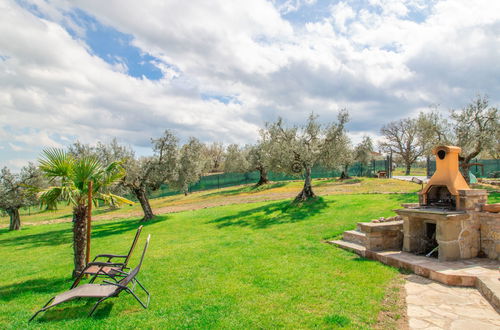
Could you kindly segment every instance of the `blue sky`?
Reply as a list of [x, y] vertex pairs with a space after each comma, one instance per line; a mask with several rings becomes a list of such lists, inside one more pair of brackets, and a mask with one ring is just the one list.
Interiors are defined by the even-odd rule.
[[500, 3], [490, 1], [442, 0], [291, 1], [213, 1], [208, 5], [202, 1], [179, 2], [74, 0], [8, 0], [0, 4], [0, 121], [0, 165], [16, 168], [37, 156], [42, 148], [48, 146], [63, 147], [77, 140], [88, 143], [116, 138], [122, 143], [130, 145], [140, 154], [149, 154], [149, 140], [167, 128], [174, 130], [183, 140], [195, 136], [206, 142], [251, 143], [257, 139], [259, 128], [281, 115], [292, 123], [301, 123], [312, 110], [326, 123], [335, 118], [338, 109], [345, 107], [351, 112], [350, 133], [354, 143], [366, 134], [378, 140], [380, 127], [388, 121], [416, 114], [438, 103], [445, 114], [451, 108], [462, 107], [478, 93], [488, 94], [493, 105], [499, 103], [500, 77], [499, 55]]

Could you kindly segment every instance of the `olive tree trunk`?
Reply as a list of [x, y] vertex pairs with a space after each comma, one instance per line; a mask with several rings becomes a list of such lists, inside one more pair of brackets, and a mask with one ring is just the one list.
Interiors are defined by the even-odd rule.
[[406, 165], [405, 175], [410, 175], [411, 167], [411, 163], [407, 164]]
[[10, 231], [15, 230], [20, 230], [21, 224], [20, 219], [19, 208], [9, 208], [6, 210], [10, 218], [10, 222], [9, 229]]
[[146, 192], [144, 188], [136, 188], [138, 189], [133, 189], [133, 192], [136, 197], [139, 201], [144, 214], [142, 221], [147, 221], [151, 220], [154, 216], [153, 212], [148, 199]]
[[302, 190], [295, 198], [295, 202], [300, 202], [308, 200], [308, 199], [316, 197], [312, 189], [311, 181], [311, 168], [309, 167], [305, 167], [305, 169], [304, 176], [305, 176], [303, 189]]
[[79, 276], [80, 272], [85, 268], [86, 262], [86, 224], [87, 206], [83, 204], [84, 205], [78, 205], [73, 208], [73, 238], [74, 260], [74, 266], [73, 277]]
[[256, 185], [256, 186], [260, 186], [269, 182], [267, 175], [267, 170], [262, 166], [261, 165], [258, 169], [260, 174], [260, 176], [259, 180]]

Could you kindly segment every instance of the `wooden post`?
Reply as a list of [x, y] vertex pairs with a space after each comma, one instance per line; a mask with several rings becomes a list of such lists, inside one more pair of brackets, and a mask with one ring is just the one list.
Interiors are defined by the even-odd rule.
[[92, 198], [93, 182], [89, 180], [88, 187], [88, 198], [87, 219], [87, 236], [86, 257], [86, 263], [88, 264], [90, 260], [91, 237], [91, 223], [92, 203]]

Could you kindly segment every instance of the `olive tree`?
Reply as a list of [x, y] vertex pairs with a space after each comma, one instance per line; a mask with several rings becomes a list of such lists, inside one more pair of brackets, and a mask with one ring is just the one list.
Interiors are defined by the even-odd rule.
[[246, 159], [248, 163], [249, 169], [259, 171], [259, 180], [255, 186], [260, 186], [269, 182], [268, 176], [269, 158], [269, 141], [266, 140], [264, 136], [262, 136], [260, 141], [257, 144], [246, 146], [245, 150], [246, 152]]
[[224, 165], [224, 172], [228, 173], [241, 172], [245, 172], [249, 171], [250, 165], [247, 159], [247, 148], [240, 148], [240, 146], [236, 144], [230, 144], [226, 149], [226, 153]]
[[21, 227], [19, 208], [36, 205], [38, 201], [35, 187], [41, 188], [44, 183], [43, 176], [37, 167], [34, 164], [30, 163], [26, 166], [24, 166], [18, 174], [13, 173], [5, 166], [0, 172], [0, 209], [4, 211], [8, 214], [10, 219], [9, 230], [19, 230]]
[[498, 141], [500, 126], [499, 112], [497, 108], [489, 106], [489, 100], [487, 96], [479, 95], [461, 110], [452, 110], [451, 115], [453, 133], [456, 145], [462, 148], [461, 155], [462, 164], [467, 165], [471, 160], [479, 155], [482, 151], [491, 150], [498, 146]]
[[374, 150], [373, 143], [372, 139], [368, 136], [363, 136], [363, 137], [362, 141], [358, 144], [356, 146], [354, 150], [354, 159], [362, 164], [366, 166], [368, 165], [373, 156], [372, 154]]
[[175, 178], [171, 182], [171, 186], [180, 190], [186, 195], [189, 193], [189, 186], [194, 183], [200, 180], [206, 165], [206, 159], [202, 153], [205, 146], [197, 139], [192, 136], [187, 143], [183, 145], [179, 152], [179, 155], [177, 161], [177, 165], [175, 169]]
[[148, 193], [159, 189], [162, 184], [172, 181], [175, 176], [178, 152], [178, 138], [170, 131], [166, 129], [162, 136], [156, 139], [151, 139], [153, 151], [153, 156], [136, 158], [132, 157], [125, 159], [123, 163], [126, 173], [120, 182], [123, 186], [129, 189], [132, 194], [136, 197], [140, 204], [144, 214], [142, 221], [149, 221], [155, 216], [149, 202]]
[[224, 169], [225, 154], [225, 150], [224, 145], [220, 142], [214, 142], [211, 144], [203, 147], [202, 153], [205, 159], [204, 172], [208, 172], [213, 173], [220, 172]]
[[275, 123], [268, 123], [262, 133], [269, 142], [269, 147], [270, 157], [268, 161], [272, 170], [284, 173], [298, 175], [302, 174], [304, 178], [304, 186], [300, 193], [296, 196], [295, 201], [304, 201], [315, 196], [311, 183], [311, 172], [314, 165], [321, 165], [327, 168], [336, 168], [340, 166], [344, 163], [344, 157], [348, 157], [348, 141], [345, 126], [348, 121], [348, 112], [344, 109], [339, 112], [337, 121], [326, 125], [321, 125], [314, 114], [310, 115], [305, 125], [287, 127], [280, 117]]

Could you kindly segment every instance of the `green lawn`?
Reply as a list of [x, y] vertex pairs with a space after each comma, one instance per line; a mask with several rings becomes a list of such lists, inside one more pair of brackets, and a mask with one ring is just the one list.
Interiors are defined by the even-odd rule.
[[[427, 171], [426, 168], [417, 167], [413, 168], [413, 166], [410, 171], [410, 175], [417, 176], [425, 176], [427, 175]], [[402, 167], [397, 167], [399, 168], [394, 169], [392, 173], [395, 176], [402, 176], [406, 175], [406, 169]]]
[[[63, 304], [44, 314], [31, 324], [38, 328], [204, 328], [332, 328], [342, 326], [350, 328], [370, 328], [375, 324], [384, 298], [389, 292], [389, 284], [398, 279], [398, 270], [366, 259], [324, 243], [325, 239], [339, 236], [345, 230], [354, 228], [356, 222], [394, 214], [390, 210], [398, 207], [400, 203], [417, 201], [414, 194], [361, 194], [357, 195], [330, 195], [299, 207], [290, 205], [290, 200], [224, 206], [163, 215], [145, 226], [140, 243], [141, 247], [148, 233], [152, 235], [151, 243], [140, 278], [153, 295], [149, 310], [143, 310], [134, 299], [126, 294], [102, 304], [94, 318], [86, 317], [93, 303], [84, 300]], [[71, 283], [69, 276], [72, 268], [71, 223], [29, 226], [16, 233], [0, 228], [0, 328], [26, 328], [29, 317], [53, 295], [68, 288]], [[126, 253], [139, 222], [136, 218], [96, 222], [93, 231], [93, 253]], [[133, 266], [140, 253], [136, 253]]]
[[[184, 196], [183, 194], [151, 199], [151, 206], [155, 212], [163, 207], [189, 205], [196, 209], [196, 204], [205, 204], [224, 199], [235, 199], [234, 204], [241, 203], [241, 198], [261, 198], [262, 200], [279, 199], [285, 198], [286, 193], [291, 198], [299, 192], [303, 185], [303, 181], [286, 181], [284, 182], [275, 182], [256, 188], [252, 184], [197, 192]], [[319, 195], [363, 193], [396, 192], [406, 193], [418, 191], [420, 186], [410, 182], [389, 179], [356, 178], [348, 180], [326, 179], [313, 179], [314, 191]], [[50, 220], [71, 219], [72, 215], [72, 208], [64, 203], [60, 203], [56, 211], [40, 209], [36, 207], [21, 210], [21, 224], [32, 224]], [[133, 207], [125, 206], [119, 209], [111, 210], [106, 207], [94, 208], [93, 215], [97, 216], [120, 217], [130, 217], [131, 212], [142, 213], [140, 204], [136, 203]], [[0, 216], [0, 226], [7, 226], [9, 222], [9, 216]], [[273, 198], [273, 195], [278, 195], [278, 198]]]

